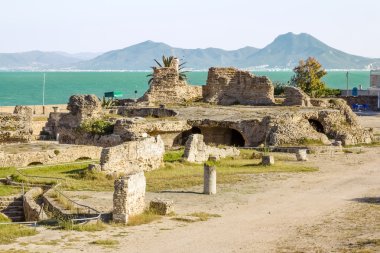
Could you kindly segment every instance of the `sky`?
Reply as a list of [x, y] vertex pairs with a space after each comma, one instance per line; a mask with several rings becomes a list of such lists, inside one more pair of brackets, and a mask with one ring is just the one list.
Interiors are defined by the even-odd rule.
[[262, 1], [250, 0], [85, 0], [0, 0], [0, 52], [5, 53], [35, 50], [50, 51], [64, 51], [72, 53], [85, 52], [103, 52], [122, 48], [148, 40], [167, 43], [172, 46], [184, 48], [200, 48], [215, 47], [229, 50], [249, 46], [262, 48], [273, 41], [277, 36], [288, 32], [299, 33], [304, 32], [312, 35], [330, 46], [352, 54], [380, 58], [380, 0], [266, 0]]

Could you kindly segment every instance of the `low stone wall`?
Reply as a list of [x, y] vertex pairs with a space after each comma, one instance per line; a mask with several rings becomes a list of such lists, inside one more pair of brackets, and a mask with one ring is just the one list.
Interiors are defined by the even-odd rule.
[[75, 161], [80, 158], [99, 159], [101, 155], [102, 148], [93, 146], [71, 146], [61, 145], [64, 147], [51, 150], [33, 151], [27, 152], [7, 153], [0, 150], [0, 167], [21, 167], [26, 166], [32, 163], [51, 164], [71, 162]]
[[110, 173], [114, 172], [128, 174], [144, 171], [148, 171], [156, 169], [160, 167], [163, 161], [163, 156], [165, 151], [164, 144], [160, 136], [155, 137], [149, 137], [134, 141], [127, 142], [123, 144], [113, 147], [103, 148], [100, 160], [101, 170]]
[[47, 218], [47, 216], [41, 206], [36, 203], [36, 199], [37, 197], [42, 195], [43, 193], [43, 189], [38, 187], [35, 187], [26, 192], [23, 197], [23, 206], [25, 218], [26, 221], [39, 221]]
[[[57, 107], [59, 112], [66, 112], [67, 110], [67, 105], [65, 104], [52, 104], [48, 105], [45, 105], [45, 109], [44, 110], [42, 105], [26, 105], [32, 109], [33, 115], [34, 115], [44, 116], [42, 115], [48, 116], [51, 112], [55, 112], [54, 111], [53, 107]], [[15, 106], [1, 106], [0, 109], [0, 113], [2, 112], [9, 113], [13, 113], [15, 108]]]
[[204, 143], [203, 139], [203, 135], [195, 134], [190, 136], [185, 146], [184, 156], [184, 160], [191, 162], [199, 163], [204, 162], [208, 160], [210, 156], [214, 157], [218, 160], [225, 157], [230, 156], [237, 156], [241, 153], [237, 148], [231, 147], [220, 148], [208, 146]]
[[144, 211], [145, 205], [146, 179], [143, 172], [138, 172], [140, 173], [133, 174], [125, 178], [117, 179], [114, 183], [113, 206], [113, 218], [114, 222], [127, 224], [129, 215], [134, 215], [142, 213]]

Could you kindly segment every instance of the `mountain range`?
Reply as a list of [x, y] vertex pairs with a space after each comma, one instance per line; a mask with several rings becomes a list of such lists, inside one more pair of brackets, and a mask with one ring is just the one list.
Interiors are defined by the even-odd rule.
[[88, 53], [70, 54], [62, 52], [51, 52], [33, 51], [21, 53], [0, 53], [0, 70], [46, 70], [50, 69], [63, 70], [148, 70], [154, 65], [154, 59], [158, 60], [164, 55], [173, 55], [181, 59], [186, 62], [186, 68], [197, 70], [203, 70], [213, 67], [234, 66], [239, 68], [250, 69], [290, 69], [297, 65], [299, 60], [314, 57], [327, 69], [367, 69], [380, 66], [380, 59], [370, 58], [349, 54], [331, 47], [322, 42], [309, 34], [304, 33], [298, 34], [288, 33], [278, 36], [272, 43], [261, 49], [249, 46], [235, 50], [225, 50], [216, 48], [196, 49], [187, 49], [172, 47], [164, 43], [159, 42], [147, 41], [121, 49], [111, 51], [103, 53]]

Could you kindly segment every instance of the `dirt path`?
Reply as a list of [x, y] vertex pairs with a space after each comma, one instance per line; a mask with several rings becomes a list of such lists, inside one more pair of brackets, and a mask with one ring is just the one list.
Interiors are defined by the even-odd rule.
[[[256, 175], [247, 183], [234, 186], [220, 186], [217, 196], [207, 196], [190, 192], [201, 192], [201, 187], [189, 188], [190, 193], [176, 193], [148, 194], [149, 199], [158, 196], [174, 199], [176, 203], [176, 212], [182, 215], [201, 211], [220, 214], [221, 218], [213, 218], [207, 221], [190, 223], [173, 221], [169, 217], [155, 223], [134, 227], [111, 227], [101, 232], [76, 232], [56, 231], [40, 228], [37, 236], [21, 238], [14, 244], [0, 246], [0, 249], [23, 249], [34, 252], [197, 252], [294, 252], [296, 248], [308, 248], [312, 241], [314, 249], [318, 249], [322, 252], [330, 252], [346, 238], [339, 236], [342, 232], [339, 226], [332, 226], [333, 222], [350, 222], [337, 220], [353, 208], [363, 204], [353, 200], [370, 196], [380, 196], [379, 174], [380, 148], [371, 148], [360, 154], [321, 155], [317, 157], [311, 157], [310, 163], [320, 167], [320, 171], [312, 173]], [[110, 247], [93, 245], [89, 242], [100, 239], [111, 239], [119, 241], [118, 245]], [[326, 231], [330, 234], [329, 238], [319, 237], [318, 241], [313, 236], [315, 225], [322, 234]], [[109, 193], [99, 193], [105, 203], [113, 196]], [[372, 225], [380, 227], [380, 223]]]

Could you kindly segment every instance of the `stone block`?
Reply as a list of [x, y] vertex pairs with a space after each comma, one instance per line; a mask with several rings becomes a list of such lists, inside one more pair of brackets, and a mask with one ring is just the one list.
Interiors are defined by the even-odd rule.
[[296, 151], [296, 155], [297, 161], [306, 161], [308, 160], [307, 155], [307, 150], [305, 149], [299, 149]]
[[133, 174], [126, 177], [115, 180], [114, 184], [113, 205], [113, 218], [114, 222], [128, 224], [128, 217], [131, 215], [136, 215], [141, 213], [144, 211], [145, 205], [146, 180], [143, 172], [138, 172], [140, 173]]
[[274, 163], [274, 156], [268, 155], [263, 155], [262, 158], [262, 165], [266, 166], [273, 165]]
[[162, 215], [166, 215], [174, 211], [174, 205], [173, 207], [174, 202], [171, 200], [159, 199], [155, 199], [151, 201], [149, 206], [150, 210], [157, 214]]

